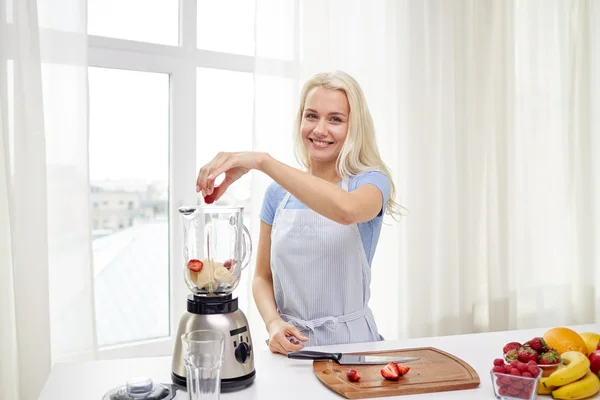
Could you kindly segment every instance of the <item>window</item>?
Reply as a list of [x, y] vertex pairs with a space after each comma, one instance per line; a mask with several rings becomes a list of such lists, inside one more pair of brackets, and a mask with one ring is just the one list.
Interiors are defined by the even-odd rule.
[[[200, 200], [194, 189], [198, 169], [218, 151], [233, 151], [251, 148], [256, 144], [253, 129], [258, 125], [281, 143], [291, 144], [291, 139], [270, 122], [288, 127], [293, 116], [279, 111], [289, 110], [297, 89], [293, 79], [282, 74], [292, 73], [296, 49], [281, 45], [282, 35], [293, 35], [297, 0], [271, 0], [272, 7], [261, 8], [255, 16], [255, 0], [188, 0], [172, 1], [146, 0], [88, 0], [90, 131], [90, 170], [92, 213], [94, 263], [95, 267], [96, 326], [101, 358], [171, 355], [180, 317], [185, 312], [188, 290], [182, 278], [182, 246], [179, 220], [178, 205], [197, 204]], [[218, 202], [245, 206], [245, 221], [255, 240], [258, 227], [250, 226], [260, 209], [256, 196], [249, 195], [257, 188], [254, 176], [247, 174]], [[256, 32], [269, 37], [263, 48], [255, 49], [255, 19], [276, 18], [281, 24], [276, 32]], [[249, 275], [247, 268], [235, 293], [243, 311], [248, 312]], [[278, 99], [255, 99], [255, 85], [271, 85], [277, 88]], [[272, 68], [273, 75], [253, 76], [255, 52]], [[270, 143], [260, 144], [268, 151]]]
[[178, 1], [150, 0], [88, 0], [88, 33], [92, 35], [104, 36], [113, 38], [169, 45], [179, 45], [179, 12]]
[[229, 53], [248, 55], [254, 55], [254, 34], [255, 0], [222, 0], [218, 1], [208, 0], [197, 0], [197, 47], [201, 49]]
[[[96, 319], [98, 345], [105, 346], [169, 336], [169, 323], [168, 216], [164, 213], [155, 214], [149, 219], [144, 217], [154, 204], [166, 204], [168, 199], [169, 81], [167, 74], [99, 68], [89, 68], [90, 115], [89, 120], [90, 177], [91, 185], [103, 191], [91, 193], [91, 201], [108, 197], [105, 209], [92, 211], [92, 221], [108, 213], [119, 218], [104, 232], [92, 232], [93, 240], [92, 245], [94, 262]], [[123, 207], [127, 200], [129, 207]]]

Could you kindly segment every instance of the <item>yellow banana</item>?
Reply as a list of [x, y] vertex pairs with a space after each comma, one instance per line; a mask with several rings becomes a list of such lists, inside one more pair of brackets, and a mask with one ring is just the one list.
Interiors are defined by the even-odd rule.
[[589, 370], [584, 377], [576, 381], [563, 386], [551, 392], [554, 399], [560, 399], [571, 400], [582, 399], [593, 396], [600, 391], [600, 379]]
[[548, 379], [543, 382], [543, 385], [548, 388], [552, 386], [558, 387], [563, 386], [576, 381], [585, 376], [590, 366], [590, 362], [586, 355], [577, 351], [568, 351], [561, 355], [565, 367], [558, 369], [549, 376]]
[[558, 388], [552, 386], [548, 387], [544, 386], [544, 382], [549, 378], [547, 377], [541, 377], [539, 383], [538, 382], [537, 393], [539, 395], [547, 395], [551, 394], [553, 390], [557, 389]]

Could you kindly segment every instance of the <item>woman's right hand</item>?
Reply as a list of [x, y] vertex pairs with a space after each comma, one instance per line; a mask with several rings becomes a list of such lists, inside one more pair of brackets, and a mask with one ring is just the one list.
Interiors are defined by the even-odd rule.
[[286, 355], [290, 352], [301, 350], [304, 346], [299, 342], [305, 342], [309, 340], [299, 331], [297, 327], [280, 319], [272, 322], [268, 327], [268, 331], [270, 336], [269, 343], [269, 348], [271, 352]]

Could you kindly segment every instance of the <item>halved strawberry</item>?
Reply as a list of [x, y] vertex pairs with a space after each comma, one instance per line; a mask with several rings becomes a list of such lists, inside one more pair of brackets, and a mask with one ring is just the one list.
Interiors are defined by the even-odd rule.
[[352, 369], [349, 369], [346, 374], [349, 381], [354, 382], [358, 381], [361, 378], [359, 374], [356, 370]]
[[231, 267], [237, 263], [237, 261], [233, 259], [229, 259], [225, 261], [223, 265], [226, 269], [230, 270]]
[[400, 376], [400, 372], [396, 363], [392, 362], [390, 362], [382, 369], [381, 370], [381, 374], [385, 379], [390, 380], [396, 381], [398, 380]]
[[203, 265], [202, 261], [196, 259], [192, 259], [188, 262], [187, 266], [189, 270], [196, 272], [200, 272], [203, 266]]
[[398, 364], [397, 367], [401, 376], [407, 374], [409, 372], [410, 368], [410, 367], [405, 366]]

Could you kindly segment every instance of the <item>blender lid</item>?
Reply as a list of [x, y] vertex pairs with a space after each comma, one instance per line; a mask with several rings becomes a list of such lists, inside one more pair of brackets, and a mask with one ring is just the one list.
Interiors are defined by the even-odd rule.
[[188, 205], [186, 206], [182, 206], [178, 208], [178, 209], [181, 214], [188, 215], [193, 213], [200, 207], [197, 205]]
[[192, 214], [198, 210], [206, 212], [210, 212], [243, 211], [244, 207], [243, 206], [221, 205], [216, 205], [212, 204], [210, 205], [192, 204], [188, 204], [190, 205], [185, 205], [178, 207], [179, 214], [188, 215]]
[[178, 388], [176, 385], [168, 384], [154, 383], [151, 378], [145, 377], [134, 377], [126, 381], [126, 384], [112, 389], [104, 395], [103, 400], [135, 400], [139, 399], [152, 400], [169, 400], [174, 399]]

